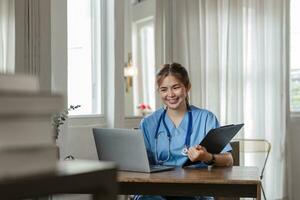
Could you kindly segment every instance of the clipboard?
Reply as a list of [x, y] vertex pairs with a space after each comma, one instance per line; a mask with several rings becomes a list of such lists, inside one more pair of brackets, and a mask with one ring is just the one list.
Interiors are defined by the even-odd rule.
[[[234, 125], [234, 124], [218, 127], [220, 128], [211, 129], [200, 143], [199, 145], [204, 146], [209, 153], [215, 154], [219, 154], [224, 148], [239, 131], [244, 125], [243, 122], [242, 124], [238, 124]], [[184, 164], [183, 167], [196, 164], [201, 162], [193, 162], [188, 159]]]

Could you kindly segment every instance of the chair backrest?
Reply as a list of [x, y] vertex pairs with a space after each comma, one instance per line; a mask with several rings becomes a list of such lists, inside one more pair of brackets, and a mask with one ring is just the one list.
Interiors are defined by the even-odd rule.
[[[230, 143], [232, 147], [232, 154], [234, 161], [234, 165], [240, 165], [240, 154], [251, 153], [265, 153], [264, 161], [263, 164], [260, 175], [260, 179], [262, 180], [263, 178], [264, 172], [271, 149], [271, 144], [267, 140], [261, 139], [238, 139], [234, 140]], [[262, 194], [263, 194], [265, 200], [266, 200], [266, 195], [263, 188], [263, 185], [261, 185]]]
[[239, 141], [233, 141], [231, 142], [230, 143], [230, 144], [232, 148], [232, 152], [231, 152], [233, 159], [233, 165], [235, 166], [239, 166], [240, 164], [240, 150]]
[[261, 139], [238, 139], [234, 140], [230, 143], [232, 147], [232, 155], [234, 160], [234, 164], [232, 165], [236, 166], [240, 165], [240, 154], [243, 153], [266, 153], [266, 154], [261, 172], [260, 176], [261, 180], [263, 178], [263, 174], [265, 169], [271, 148], [271, 144], [267, 140]]
[[264, 139], [240, 139], [236, 140], [239, 141], [239, 147], [240, 153], [264, 153], [265, 155], [264, 162], [261, 170], [260, 179], [262, 179], [269, 155], [269, 154], [271, 150], [271, 146], [270, 142]]

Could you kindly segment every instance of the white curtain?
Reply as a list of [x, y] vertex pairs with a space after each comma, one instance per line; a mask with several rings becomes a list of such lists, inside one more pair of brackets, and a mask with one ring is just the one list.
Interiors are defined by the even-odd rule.
[[192, 84], [191, 97], [191, 103], [210, 110], [214, 112], [220, 120], [221, 124], [245, 123], [244, 131], [238, 137], [267, 139], [272, 145], [272, 149], [265, 175], [265, 188], [268, 199], [282, 199], [287, 197], [286, 166], [286, 128], [285, 93], [286, 89], [285, 82], [286, 56], [286, 11], [287, 1], [283, 0], [168, 0], [168, 7], [165, 1], [157, 0], [156, 30], [157, 47], [156, 63], [173, 61], [181, 63], [189, 70]]
[[14, 71], [15, 49], [15, 23], [14, 0], [0, 0], [0, 73], [13, 73]]

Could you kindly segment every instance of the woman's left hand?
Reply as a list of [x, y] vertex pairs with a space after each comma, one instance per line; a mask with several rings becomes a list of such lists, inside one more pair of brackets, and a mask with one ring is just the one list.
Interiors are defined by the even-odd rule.
[[207, 151], [205, 147], [198, 145], [194, 147], [190, 147], [188, 151], [188, 155], [189, 159], [193, 162], [198, 161], [202, 161], [206, 162], [210, 160], [211, 160], [211, 154], [208, 152]]

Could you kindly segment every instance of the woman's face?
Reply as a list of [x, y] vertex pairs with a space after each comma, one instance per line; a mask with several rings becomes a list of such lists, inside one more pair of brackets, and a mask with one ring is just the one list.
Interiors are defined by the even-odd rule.
[[169, 109], [176, 110], [182, 108], [186, 106], [186, 99], [188, 91], [188, 89], [175, 77], [171, 75], [170, 75], [166, 77], [165, 77], [158, 88], [160, 96], [163, 102], [168, 108]]

